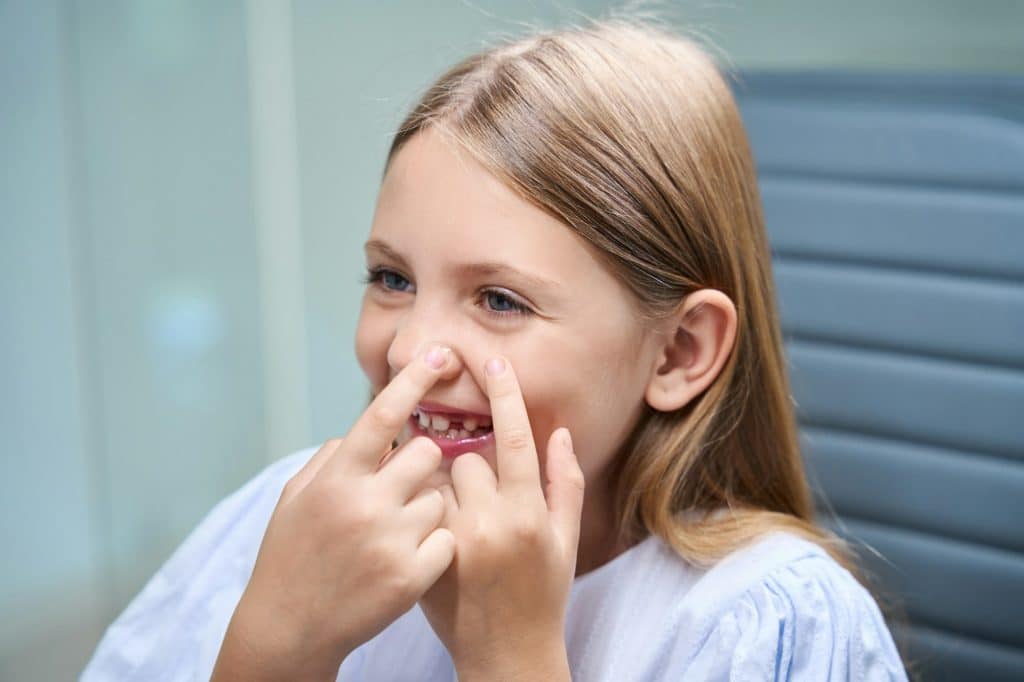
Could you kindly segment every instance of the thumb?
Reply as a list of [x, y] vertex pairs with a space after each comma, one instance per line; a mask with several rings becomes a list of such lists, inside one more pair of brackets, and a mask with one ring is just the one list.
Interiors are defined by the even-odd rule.
[[556, 533], [562, 542], [564, 548], [570, 549], [574, 556], [578, 544], [585, 483], [583, 474], [575, 455], [569, 430], [563, 427], [555, 431], [548, 440], [546, 467], [547, 483], [545, 495], [550, 517]]

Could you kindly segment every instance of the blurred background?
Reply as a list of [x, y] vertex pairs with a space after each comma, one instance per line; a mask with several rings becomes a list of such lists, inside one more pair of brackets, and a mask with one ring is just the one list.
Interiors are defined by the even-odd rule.
[[[0, 680], [70, 680], [81, 670], [105, 628], [214, 504], [272, 461], [346, 431], [365, 403], [366, 385], [351, 348], [361, 289], [362, 252], [390, 133], [422, 87], [451, 63], [488, 42], [534, 26], [558, 25], [624, 5], [620, 2], [410, 1], [0, 0], [0, 395], [2, 560], [0, 570]], [[668, 19], [710, 37], [740, 70], [907, 72], [975, 74], [1024, 74], [1024, 2], [989, 0], [735, 0], [655, 4]]]

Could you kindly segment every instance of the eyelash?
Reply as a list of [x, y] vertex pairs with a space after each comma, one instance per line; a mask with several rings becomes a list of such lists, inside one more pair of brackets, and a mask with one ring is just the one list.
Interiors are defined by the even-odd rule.
[[[495, 318], [505, 318], [522, 315], [524, 316], [532, 314], [531, 309], [505, 292], [494, 289], [485, 289], [480, 292], [485, 297], [489, 295], [495, 295], [505, 299], [511, 310], [500, 311], [484, 308], [485, 312]], [[394, 275], [408, 282], [407, 278], [392, 269], [383, 267], [368, 268], [361, 280], [364, 285], [376, 284], [381, 287], [384, 291], [402, 293], [403, 291], [384, 286], [383, 280], [386, 274]]]

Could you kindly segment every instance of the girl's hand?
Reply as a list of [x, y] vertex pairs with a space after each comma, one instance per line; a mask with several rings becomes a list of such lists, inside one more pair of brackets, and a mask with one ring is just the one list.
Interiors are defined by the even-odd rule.
[[444, 514], [443, 496], [434, 487], [420, 491], [441, 460], [440, 448], [426, 437], [414, 438], [383, 461], [394, 439], [418, 403], [450, 363], [448, 349], [435, 348], [410, 363], [381, 391], [344, 440], [329, 440], [284, 487], [261, 544], [252, 575], [234, 613], [212, 679], [334, 680], [345, 657], [414, 605], [426, 589], [435, 582], [452, 560], [454, 549], [453, 533], [439, 526]]
[[548, 441], [546, 469], [548, 481], [546, 496], [542, 490], [537, 453], [523, 400], [515, 374], [502, 358], [487, 363], [487, 385], [497, 448], [497, 476], [482, 457], [470, 452], [454, 459], [451, 472], [454, 488], [442, 487], [446, 505], [444, 525], [454, 533], [456, 545], [455, 558], [440, 580], [419, 601], [430, 623], [451, 654], [461, 682], [474, 679], [570, 679], [564, 641], [564, 621], [569, 591], [574, 578], [584, 484], [567, 429], [557, 429]]

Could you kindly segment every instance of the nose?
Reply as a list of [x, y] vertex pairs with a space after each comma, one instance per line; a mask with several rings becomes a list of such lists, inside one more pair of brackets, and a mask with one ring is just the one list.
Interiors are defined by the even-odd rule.
[[434, 316], [429, 317], [416, 312], [415, 307], [400, 322], [387, 352], [387, 360], [391, 376], [395, 376], [410, 362], [422, 356], [433, 344], [451, 349], [449, 361], [441, 377], [442, 381], [457, 377], [464, 368], [464, 359], [456, 342], [457, 336], [455, 331], [448, 328]]

